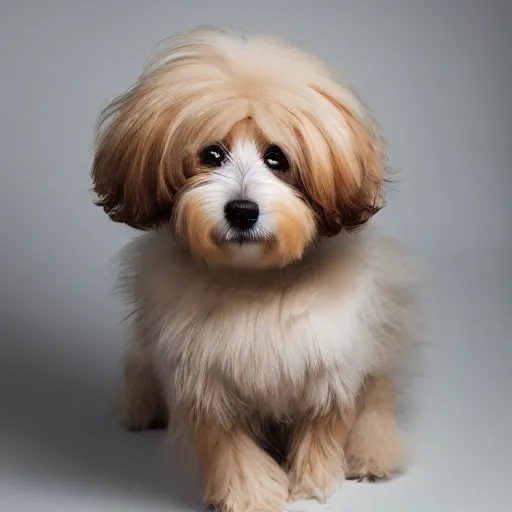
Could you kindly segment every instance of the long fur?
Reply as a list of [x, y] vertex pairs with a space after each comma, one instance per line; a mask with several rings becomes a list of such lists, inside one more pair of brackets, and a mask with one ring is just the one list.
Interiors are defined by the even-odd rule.
[[[375, 122], [352, 90], [335, 79], [320, 60], [279, 40], [267, 38], [238, 39], [218, 31], [197, 31], [172, 40], [171, 48], [152, 61], [132, 89], [111, 103], [101, 117], [93, 176], [99, 204], [116, 221], [149, 231], [123, 250], [120, 290], [130, 303], [133, 338], [127, 352], [124, 420], [129, 428], [142, 429], [171, 418], [191, 434], [205, 479], [205, 501], [234, 511], [282, 510], [288, 497], [326, 499], [346, 476], [361, 479], [387, 478], [404, 468], [405, 458], [396, 417], [394, 377], [414, 334], [414, 275], [409, 259], [396, 243], [365, 225], [383, 205], [382, 183], [385, 177], [386, 149]], [[257, 202], [261, 211], [255, 226], [241, 243], [223, 214], [226, 203], [241, 198]], [[274, 172], [264, 163], [265, 148], [278, 144], [291, 163], [287, 173]], [[198, 156], [203, 148], [217, 141], [227, 157], [216, 169], [204, 165]]]
[[368, 231], [333, 238], [316, 247], [297, 264], [282, 269], [258, 271], [200, 267], [164, 232], [142, 236], [125, 249], [124, 290], [136, 301], [132, 319], [136, 331], [135, 348], [137, 355], [155, 363], [157, 372], [167, 378], [170, 394], [200, 417], [214, 417], [226, 427], [239, 420], [245, 409], [278, 418], [321, 414], [334, 407], [341, 409], [352, 405], [367, 373], [393, 371], [402, 349], [409, 339], [409, 308], [412, 297], [408, 292], [409, 263], [391, 241]]

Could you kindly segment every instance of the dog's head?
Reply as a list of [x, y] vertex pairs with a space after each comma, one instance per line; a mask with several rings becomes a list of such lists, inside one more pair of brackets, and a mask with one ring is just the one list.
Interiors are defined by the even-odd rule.
[[240, 39], [219, 31], [202, 30], [171, 39], [171, 47], [151, 62], [131, 89], [108, 105], [100, 119], [96, 152], [92, 174], [98, 202], [113, 220], [146, 230], [168, 224], [195, 256], [209, 262], [255, 266], [284, 266], [301, 258], [306, 248], [320, 238], [362, 227], [382, 206], [381, 188], [386, 162], [385, 148], [374, 120], [352, 91], [333, 78], [326, 66], [315, 57], [282, 41], [264, 37]]

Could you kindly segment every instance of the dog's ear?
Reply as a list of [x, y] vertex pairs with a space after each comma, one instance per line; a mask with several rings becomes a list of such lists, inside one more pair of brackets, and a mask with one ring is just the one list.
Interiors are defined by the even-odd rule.
[[99, 118], [95, 156], [92, 171], [93, 189], [97, 196], [97, 203], [114, 221], [124, 223], [138, 229], [149, 229], [169, 219], [174, 195], [184, 181], [183, 163], [172, 149], [170, 128], [176, 113], [166, 102], [164, 97], [148, 83], [138, 83], [130, 90], [110, 103], [104, 110]]
[[369, 219], [383, 207], [382, 188], [386, 164], [386, 148], [375, 122], [356, 97], [349, 91], [345, 96], [351, 101], [345, 101], [320, 88], [314, 88], [319, 100], [315, 121], [302, 122], [302, 127], [297, 135], [309, 164], [298, 170], [301, 189], [317, 215], [320, 235], [333, 236], [343, 230], [352, 231], [365, 225]]

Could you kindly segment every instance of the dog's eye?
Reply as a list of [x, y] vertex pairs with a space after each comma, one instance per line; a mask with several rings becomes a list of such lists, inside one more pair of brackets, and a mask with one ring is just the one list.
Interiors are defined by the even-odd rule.
[[286, 157], [280, 148], [276, 146], [270, 146], [265, 153], [263, 158], [266, 166], [272, 170], [280, 172], [286, 172], [289, 168], [289, 163]]
[[199, 156], [201, 164], [208, 167], [220, 167], [224, 161], [226, 157], [225, 152], [222, 147], [217, 144], [215, 144], [205, 148], [200, 152]]

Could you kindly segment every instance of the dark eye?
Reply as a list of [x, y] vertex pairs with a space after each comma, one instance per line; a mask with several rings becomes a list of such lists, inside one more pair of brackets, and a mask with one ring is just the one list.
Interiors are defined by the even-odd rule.
[[271, 146], [266, 151], [263, 158], [266, 166], [272, 170], [280, 172], [286, 172], [289, 168], [289, 163], [286, 157], [279, 147], [275, 146]]
[[224, 149], [220, 145], [214, 144], [202, 150], [199, 155], [200, 161], [202, 165], [209, 167], [220, 167], [224, 161], [226, 157]]

